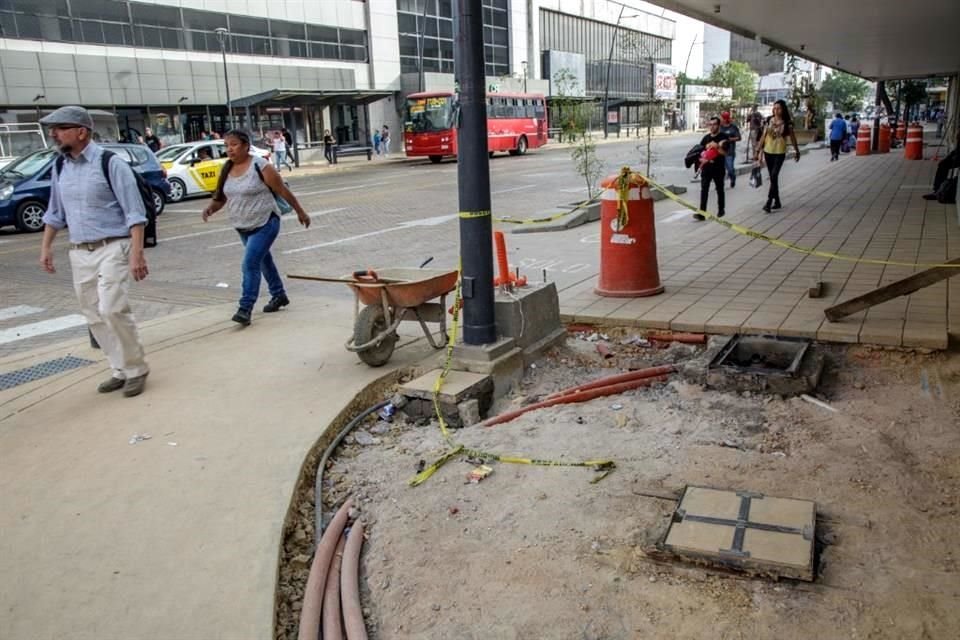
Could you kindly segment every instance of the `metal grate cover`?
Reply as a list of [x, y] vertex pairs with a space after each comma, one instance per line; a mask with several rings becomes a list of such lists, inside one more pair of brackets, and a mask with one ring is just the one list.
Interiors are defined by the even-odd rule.
[[27, 383], [74, 369], [93, 364], [93, 361], [73, 356], [66, 356], [12, 372], [0, 374], [0, 391], [8, 389]]

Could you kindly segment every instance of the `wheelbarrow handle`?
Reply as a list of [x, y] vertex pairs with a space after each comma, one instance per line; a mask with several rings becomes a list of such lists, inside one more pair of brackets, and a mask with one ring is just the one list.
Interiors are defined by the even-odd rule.
[[360, 270], [353, 272], [352, 277], [356, 280], [369, 280], [375, 282], [379, 280], [377, 273], [371, 269], [365, 270]]

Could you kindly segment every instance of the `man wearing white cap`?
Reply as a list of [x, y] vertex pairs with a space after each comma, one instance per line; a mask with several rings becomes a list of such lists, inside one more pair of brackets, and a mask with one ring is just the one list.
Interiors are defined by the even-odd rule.
[[143, 249], [146, 213], [131, 166], [116, 155], [109, 160], [109, 182], [102, 168], [103, 149], [92, 140], [93, 121], [86, 109], [78, 106], [65, 106], [42, 118], [63, 157], [54, 167], [48, 208], [43, 218], [45, 224], [40, 261], [46, 272], [55, 273], [52, 245], [58, 230], [68, 227], [70, 243], [69, 255], [75, 290], [90, 329], [108, 359], [114, 374], [98, 386], [98, 391], [106, 393], [122, 389], [126, 397], [142, 394], [149, 371], [128, 299], [130, 276], [138, 282], [149, 275]]

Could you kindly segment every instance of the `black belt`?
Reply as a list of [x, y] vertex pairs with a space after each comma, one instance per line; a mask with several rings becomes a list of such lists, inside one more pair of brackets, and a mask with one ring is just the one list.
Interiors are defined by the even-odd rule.
[[71, 243], [70, 245], [72, 250], [86, 250], [90, 252], [94, 251], [116, 241], [128, 240], [130, 236], [124, 236], [122, 237], [109, 237], [98, 241], [78, 243]]

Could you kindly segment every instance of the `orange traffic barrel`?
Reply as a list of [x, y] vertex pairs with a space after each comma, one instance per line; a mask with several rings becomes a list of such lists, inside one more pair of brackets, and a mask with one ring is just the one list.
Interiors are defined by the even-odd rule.
[[658, 269], [653, 200], [651, 192], [645, 180], [625, 167], [620, 174], [602, 180], [600, 266], [599, 278], [595, 293], [600, 296], [617, 297], [640, 297], [656, 295], [663, 292]]
[[897, 128], [896, 136], [898, 140], [904, 140], [906, 137], [906, 129], [907, 129], [905, 120], [901, 120], [898, 125]]
[[912, 124], [907, 127], [907, 132], [904, 155], [905, 159], [918, 160], [923, 160], [923, 127], [917, 124]]
[[857, 156], [868, 155], [870, 154], [871, 144], [871, 129], [863, 124], [861, 124], [857, 131], [856, 154]]
[[889, 125], [882, 123], [879, 128], [878, 153], [889, 153], [891, 148], [891, 129]]

